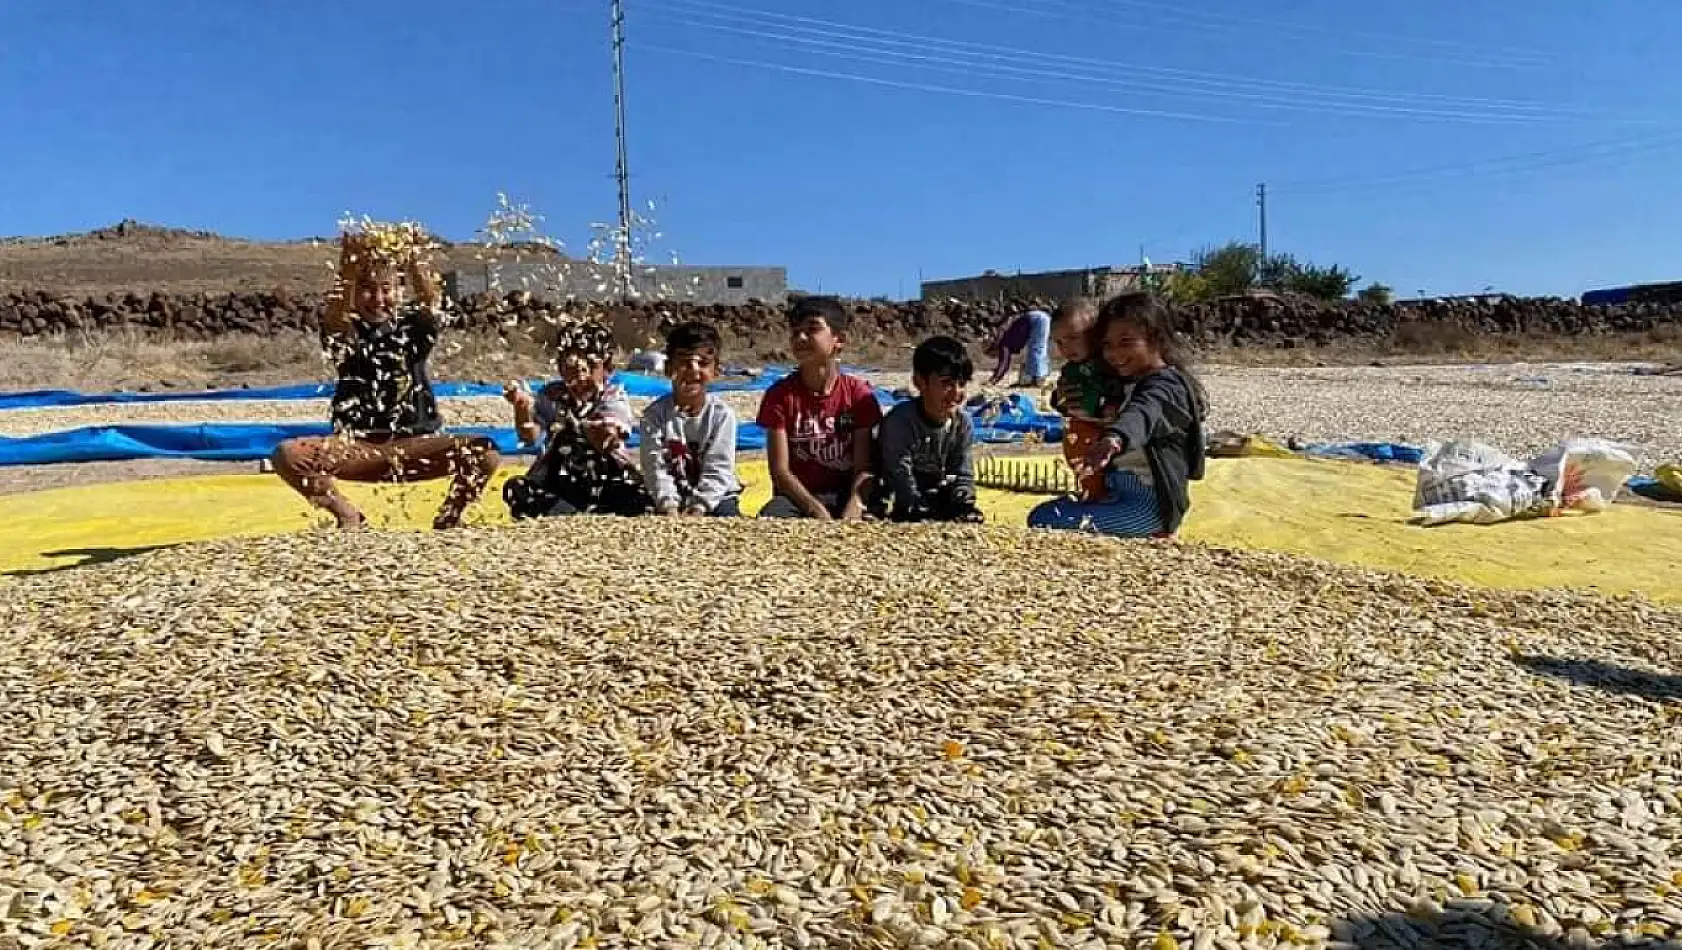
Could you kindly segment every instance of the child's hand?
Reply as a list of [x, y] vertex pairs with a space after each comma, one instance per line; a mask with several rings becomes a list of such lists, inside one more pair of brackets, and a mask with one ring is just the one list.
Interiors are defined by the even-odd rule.
[[585, 430], [586, 436], [591, 446], [598, 451], [608, 452], [618, 447], [621, 440], [618, 428], [611, 422], [604, 420], [595, 420], [585, 423]]
[[1080, 405], [1082, 393], [1079, 385], [1072, 382], [1066, 382], [1055, 386], [1053, 400], [1054, 405], [1065, 407], [1065, 415], [1071, 415], [1078, 410], [1072, 408]]
[[682, 515], [690, 517], [701, 517], [707, 515], [707, 511], [702, 505], [692, 505], [682, 510]]
[[843, 509], [840, 517], [842, 521], [856, 522], [862, 520], [864, 512], [864, 506], [858, 495], [850, 497]]
[[505, 383], [503, 389], [503, 397], [512, 405], [517, 408], [531, 408], [533, 401], [533, 396], [523, 382], [512, 380]]
[[1121, 451], [1121, 440], [1113, 436], [1107, 436], [1093, 442], [1086, 459], [1086, 464], [1090, 472], [1102, 472], [1108, 467], [1110, 463]]

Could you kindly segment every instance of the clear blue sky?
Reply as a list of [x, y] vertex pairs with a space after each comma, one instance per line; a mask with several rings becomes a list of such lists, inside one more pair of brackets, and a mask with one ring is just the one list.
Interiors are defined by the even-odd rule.
[[[1350, 268], [1408, 294], [1502, 290], [1573, 295], [1589, 287], [1682, 277], [1682, 59], [1682, 4], [1645, 0], [1356, 3], [1345, 0], [730, 0], [627, 0], [630, 157], [637, 203], [657, 202], [658, 254], [696, 263], [786, 264], [797, 287], [855, 294], [914, 295], [919, 273], [931, 277], [1134, 262], [1142, 243], [1155, 261], [1185, 258], [1193, 247], [1256, 234], [1255, 183], [1270, 182], [1271, 247]], [[547, 216], [550, 233], [581, 253], [592, 223], [615, 215], [607, 0], [290, 0], [9, 0], [0, 6], [0, 127], [7, 131], [0, 234], [49, 234], [97, 227], [125, 218], [266, 239], [330, 234], [341, 212], [420, 219], [455, 240], [470, 239], [504, 190]]]

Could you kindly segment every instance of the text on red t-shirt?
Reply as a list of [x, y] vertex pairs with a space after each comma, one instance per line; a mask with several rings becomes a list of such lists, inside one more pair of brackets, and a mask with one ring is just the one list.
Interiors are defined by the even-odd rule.
[[883, 416], [871, 385], [859, 378], [841, 373], [827, 394], [813, 393], [801, 380], [797, 371], [774, 384], [763, 397], [756, 421], [767, 430], [781, 429], [788, 434], [791, 473], [812, 494], [844, 494], [850, 491], [853, 474], [853, 435], [861, 429], [872, 429]]

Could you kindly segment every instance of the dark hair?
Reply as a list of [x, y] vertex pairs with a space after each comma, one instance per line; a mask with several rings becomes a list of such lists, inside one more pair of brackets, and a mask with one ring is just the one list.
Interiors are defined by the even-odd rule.
[[694, 352], [710, 347], [717, 353], [722, 349], [721, 337], [717, 329], [709, 324], [697, 321], [691, 321], [677, 325], [670, 330], [667, 335], [664, 351], [668, 359], [673, 359], [678, 352]]
[[1188, 353], [1173, 330], [1170, 312], [1151, 293], [1140, 291], [1126, 293], [1111, 299], [1100, 308], [1094, 330], [1095, 338], [1100, 346], [1107, 337], [1110, 327], [1119, 323], [1132, 324], [1142, 332], [1148, 344], [1157, 351], [1165, 364], [1179, 370], [1190, 386], [1200, 406], [1207, 406], [1206, 390], [1190, 369], [1191, 361]]
[[836, 334], [844, 334], [850, 329], [851, 315], [838, 296], [801, 296], [792, 302], [787, 313], [787, 323], [791, 329], [799, 326], [810, 319], [821, 317]]
[[949, 336], [935, 336], [922, 341], [915, 349], [912, 356], [913, 375], [917, 377], [945, 377], [960, 383], [969, 383], [974, 375], [973, 361], [964, 345], [959, 341]]

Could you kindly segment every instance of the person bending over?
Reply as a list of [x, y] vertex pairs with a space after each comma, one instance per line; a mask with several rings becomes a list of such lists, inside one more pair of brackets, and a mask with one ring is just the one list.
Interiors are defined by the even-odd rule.
[[984, 348], [985, 353], [998, 357], [995, 369], [988, 381], [988, 386], [998, 386], [1006, 379], [1015, 356], [1019, 351], [1024, 353], [1023, 365], [1014, 386], [1018, 388], [1039, 387], [1050, 375], [1048, 348], [1051, 318], [1038, 304], [1029, 305], [1013, 302], [1016, 307], [1026, 307], [1000, 325]]
[[487, 485], [501, 461], [491, 439], [445, 434], [426, 366], [439, 335], [442, 314], [439, 280], [425, 257], [431, 242], [416, 224], [370, 224], [342, 235], [337, 278], [321, 326], [321, 341], [338, 374], [330, 406], [334, 435], [287, 440], [276, 447], [271, 460], [277, 475], [310, 503], [331, 513], [341, 528], [359, 528], [366, 522], [361, 512], [337, 490], [336, 479], [358, 482], [404, 482], [451, 478], [452, 485], [433, 523], [435, 529], [453, 528]]

